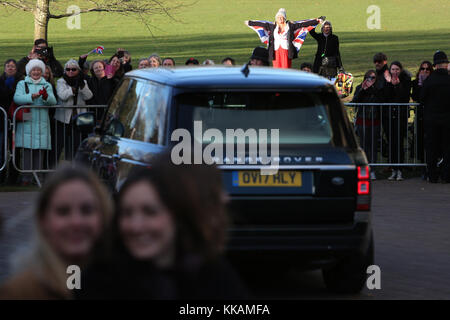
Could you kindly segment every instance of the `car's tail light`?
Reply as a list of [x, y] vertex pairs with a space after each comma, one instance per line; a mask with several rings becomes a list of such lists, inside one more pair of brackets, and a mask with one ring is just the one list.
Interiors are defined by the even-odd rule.
[[370, 189], [370, 170], [369, 166], [358, 166], [357, 171], [358, 178], [357, 187], [357, 211], [369, 211], [371, 202]]
[[358, 181], [358, 190], [357, 188], [358, 195], [365, 195], [370, 194], [370, 185], [369, 181]]
[[359, 166], [358, 169], [358, 180], [368, 180], [370, 176], [370, 171], [369, 166]]

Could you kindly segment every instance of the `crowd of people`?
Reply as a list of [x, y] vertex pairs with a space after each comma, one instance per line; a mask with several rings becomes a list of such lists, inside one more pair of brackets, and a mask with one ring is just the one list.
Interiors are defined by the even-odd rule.
[[[106, 105], [124, 74], [132, 69], [132, 58], [130, 52], [120, 47], [109, 59], [87, 62], [88, 54], [81, 55], [76, 59], [71, 59], [63, 65], [55, 58], [53, 50], [45, 39], [37, 39], [29, 54], [18, 62], [9, 58], [4, 65], [4, 71], [0, 78], [0, 105], [7, 110], [11, 119], [16, 111], [17, 122], [15, 140], [9, 132], [9, 145], [16, 144], [15, 163], [19, 163], [22, 170], [54, 169], [64, 152], [64, 160], [72, 160], [79, 145], [86, 135], [78, 131], [74, 124], [77, 114], [87, 111], [89, 106]], [[389, 64], [386, 54], [378, 53], [373, 57], [374, 68], [366, 72], [362, 83], [357, 86], [352, 102], [359, 103], [408, 103], [412, 100], [427, 105], [433, 104], [434, 94], [421, 95], [427, 80], [437, 76], [449, 63], [444, 51], [435, 55], [433, 63], [423, 60], [414, 79], [398, 60]], [[405, 142], [408, 130], [409, 108], [396, 106], [382, 107], [361, 106], [357, 108], [355, 126], [356, 132], [370, 162], [377, 162], [380, 149], [389, 163], [403, 163], [405, 159]], [[446, 147], [447, 135], [444, 123], [440, 134], [430, 129], [437, 129], [431, 116], [427, 119], [424, 109], [418, 108], [416, 114], [416, 138], [415, 145], [417, 160], [422, 162], [427, 161], [428, 170], [425, 174], [431, 182], [438, 180], [437, 162], [443, 167], [442, 180], [450, 180], [446, 162], [440, 162], [448, 153]], [[331, 21], [324, 21], [324, 16], [301, 24], [313, 25], [322, 22], [321, 33], [316, 33], [313, 27], [309, 32], [318, 44], [314, 62], [303, 62], [300, 67], [302, 71], [315, 73], [330, 78], [335, 77], [340, 72], [344, 72], [339, 50], [339, 39], [332, 31]], [[277, 42], [288, 40], [273, 35], [269, 40], [268, 47], [256, 47], [249, 58], [249, 65], [260, 66], [289, 67], [291, 63], [276, 61], [282, 56], [296, 58], [291, 47]], [[33, 176], [25, 174], [20, 175], [12, 165], [0, 172], [0, 183], [29, 185], [32, 181]], [[164, 67], [169, 68], [177, 66], [172, 57], [161, 58], [158, 54], [152, 54], [147, 58], [140, 59], [137, 65], [139, 69]], [[286, 13], [281, 8], [276, 17], [277, 23], [270, 26], [292, 38], [288, 30], [299, 27], [286, 20]], [[21, 105], [50, 106], [57, 105], [77, 107], [64, 109], [47, 108], [17, 109]], [[207, 59], [201, 63], [192, 56], [184, 64], [190, 66], [216, 64], [213, 60]], [[389, 180], [403, 180], [402, 167], [393, 167]], [[220, 63], [229, 67], [237, 64], [232, 57], [225, 57]], [[3, 124], [0, 120], [0, 149], [3, 150]], [[436, 112], [447, 112], [445, 107], [428, 107]], [[103, 109], [95, 109], [98, 119], [102, 119]], [[447, 105], [449, 100], [441, 97], [442, 106]], [[247, 25], [258, 25], [258, 22], [246, 21]], [[4, 153], [0, 151], [0, 165], [3, 161]], [[374, 170], [371, 179], [377, 179]], [[280, 50], [287, 50], [284, 54], [279, 53]]]
[[[225, 209], [227, 199], [223, 188], [221, 171], [213, 166], [201, 165], [195, 166], [171, 164], [169, 152], [158, 156], [152, 164], [152, 169], [142, 168], [132, 171], [113, 202], [104, 186], [96, 176], [82, 168], [62, 167], [46, 181], [35, 206], [34, 225], [36, 239], [32, 240], [32, 246], [20, 251], [13, 274], [0, 288], [0, 299], [171, 299], [212, 299], [229, 300], [250, 298], [249, 292], [238, 274], [224, 256], [228, 220]], [[79, 267], [79, 286], [67, 280], [71, 276], [67, 272], [69, 266]]]
[[[4, 71], [0, 78], [0, 106], [4, 108], [11, 120], [15, 117], [17, 123], [14, 142], [11, 130], [8, 130], [9, 146], [15, 144], [15, 162], [24, 170], [46, 170], [55, 168], [63, 152], [64, 160], [71, 161], [79, 145], [86, 135], [78, 131], [75, 125], [76, 115], [86, 111], [93, 106], [106, 105], [125, 73], [132, 70], [131, 53], [120, 47], [110, 59], [87, 62], [88, 54], [81, 55], [76, 59], [70, 59], [63, 66], [55, 57], [52, 48], [45, 39], [37, 39], [29, 54], [20, 60], [8, 59], [4, 64]], [[30, 174], [20, 174], [13, 165], [0, 172], [0, 183], [6, 183], [10, 185], [29, 185], [34, 177]], [[138, 68], [175, 67], [175, 60], [169, 57], [163, 58], [156, 54], [152, 54], [147, 58], [139, 59]], [[4, 122], [0, 121], [0, 166], [4, 160]], [[64, 106], [76, 106], [76, 108], [57, 109], [53, 108], [17, 108], [24, 105], [45, 106], [59, 105]], [[235, 60], [229, 56], [223, 59], [222, 64], [229, 66], [235, 65]], [[197, 59], [188, 58], [185, 65], [201, 65]], [[95, 109], [97, 119], [102, 119], [103, 109]], [[206, 59], [202, 65], [215, 65], [214, 60]]]
[[[422, 104], [416, 110], [414, 122], [416, 134], [411, 133], [416, 139], [412, 146], [408, 146], [410, 150], [415, 150], [417, 160], [421, 162], [426, 161], [427, 169], [424, 173], [424, 178], [431, 182], [438, 182], [439, 178], [444, 182], [450, 182], [450, 170], [448, 166], [450, 162], [450, 125], [438, 121], [450, 117], [450, 77], [449, 62], [445, 52], [437, 51], [433, 58], [433, 63], [427, 60], [420, 63], [418, 71], [414, 81], [410, 72], [404, 68], [401, 62], [393, 61], [388, 65], [388, 57], [383, 53], [376, 53], [373, 58], [374, 68], [365, 73], [363, 82], [356, 87], [352, 102], [357, 103], [384, 103], [393, 105], [381, 106], [373, 106], [367, 105], [357, 106], [355, 128], [370, 163], [378, 162], [378, 151], [383, 148], [384, 141], [386, 141], [384, 149], [388, 163], [404, 164], [406, 155], [405, 148], [406, 138], [408, 134], [408, 120], [410, 116], [410, 110], [408, 105], [395, 106], [401, 103], [406, 104], [412, 101]], [[400, 181], [404, 179], [401, 167], [395, 167], [388, 179]], [[376, 179], [375, 171], [371, 171], [372, 179]], [[439, 132], [435, 125], [440, 123]], [[441, 170], [437, 170], [440, 163]]]

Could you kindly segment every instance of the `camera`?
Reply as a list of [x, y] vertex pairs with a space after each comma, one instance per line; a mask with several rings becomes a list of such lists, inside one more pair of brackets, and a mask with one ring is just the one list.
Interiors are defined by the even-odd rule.
[[49, 56], [49, 52], [48, 48], [37, 48], [36, 50], [35, 48], [35, 53], [40, 55], [44, 57], [48, 57]]

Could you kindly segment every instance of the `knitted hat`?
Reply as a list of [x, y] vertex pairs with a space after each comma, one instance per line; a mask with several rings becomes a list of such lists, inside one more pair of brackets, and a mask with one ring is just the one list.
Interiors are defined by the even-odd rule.
[[286, 11], [284, 8], [280, 8], [275, 16], [275, 21], [279, 15], [283, 16], [285, 20], [287, 20]]
[[42, 70], [42, 74], [45, 74], [45, 70], [46, 68], [44, 62], [38, 59], [33, 59], [29, 61], [26, 66], [26, 75], [29, 76], [32, 70], [33, 69], [37, 67], [41, 69]]
[[445, 52], [441, 51], [438, 50], [434, 55], [433, 60], [433, 64], [435, 65], [443, 63], [449, 63], [449, 61]]
[[67, 61], [64, 67], [64, 69], [68, 68], [70, 66], [74, 66], [79, 70], [81, 71], [81, 69], [77, 61], [73, 59], [69, 59], [71, 60]]

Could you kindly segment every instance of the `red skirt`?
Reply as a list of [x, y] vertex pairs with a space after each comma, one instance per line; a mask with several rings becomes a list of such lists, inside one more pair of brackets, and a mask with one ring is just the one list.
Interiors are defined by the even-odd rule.
[[273, 61], [273, 67], [276, 68], [291, 68], [292, 64], [292, 60], [290, 59], [289, 58], [288, 50], [281, 47], [279, 49], [275, 51], [275, 58]]

